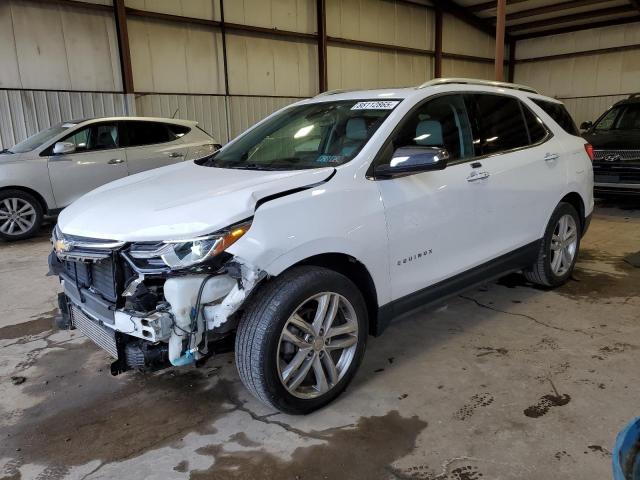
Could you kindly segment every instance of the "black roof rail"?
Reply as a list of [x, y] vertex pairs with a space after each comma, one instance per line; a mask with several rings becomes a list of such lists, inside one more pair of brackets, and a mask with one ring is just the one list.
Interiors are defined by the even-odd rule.
[[640, 97], [640, 93], [633, 93], [629, 95], [628, 99], [632, 99], [635, 98]]

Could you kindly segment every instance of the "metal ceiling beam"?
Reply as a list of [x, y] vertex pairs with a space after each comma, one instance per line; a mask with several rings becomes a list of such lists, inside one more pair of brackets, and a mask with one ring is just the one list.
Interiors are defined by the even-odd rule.
[[508, 31], [512, 33], [523, 30], [542, 27], [583, 20], [592, 20], [598, 17], [634, 12], [635, 10], [632, 6], [623, 5], [604, 9], [596, 10], [546, 19], [519, 24], [508, 27]]
[[[468, 11], [475, 14], [481, 12], [488, 10], [495, 9], [497, 4], [496, 0], [493, 0], [467, 7]], [[525, 2], [530, 0], [507, 0], [507, 6]]]
[[640, 0], [629, 0], [630, 4], [637, 10], [640, 11]]
[[435, 47], [434, 70], [434, 78], [442, 78], [442, 56], [443, 52], [442, 48], [443, 32], [443, 15], [442, 10], [436, 8], [435, 13], [435, 33], [434, 43]]
[[506, 17], [507, 21], [545, 14], [558, 12], [564, 10], [592, 5], [606, 3], [601, 0], [573, 0], [565, 2], [520, 11], [509, 14]]
[[640, 15], [634, 15], [634, 16], [612, 19], [564, 27], [533, 32], [512, 37], [519, 41], [520, 40], [543, 37], [553, 35], [567, 33], [604, 27], [640, 22]]
[[504, 81], [504, 58], [505, 36], [506, 6], [506, 0], [497, 0], [496, 30], [495, 53], [494, 76], [495, 80], [500, 81]]
[[493, 25], [484, 19], [478, 17], [470, 12], [468, 9], [461, 6], [451, 0], [432, 0], [432, 2], [436, 8], [440, 8], [444, 12], [448, 13], [458, 18], [484, 32], [495, 37], [495, 29]]
[[318, 56], [319, 93], [325, 92], [328, 88], [328, 72], [327, 49], [326, 7], [326, 0], [316, 0], [317, 20], [317, 32], [318, 38], [317, 42]]
[[123, 89], [123, 93], [128, 94], [134, 92], [134, 83], [129, 38], [126, 11], [124, 0], [113, 0], [113, 11], [118, 39], [118, 44], [121, 69], [121, 74]]
[[82, 8], [88, 10], [111, 12], [113, 11], [113, 7], [109, 5], [97, 4], [76, 0], [37, 0], [41, 3], [45, 3], [56, 4], [63, 6]]

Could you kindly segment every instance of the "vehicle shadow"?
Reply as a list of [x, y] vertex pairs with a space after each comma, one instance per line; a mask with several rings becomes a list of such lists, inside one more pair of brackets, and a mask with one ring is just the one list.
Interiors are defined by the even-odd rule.
[[595, 198], [596, 213], [605, 213], [611, 216], [629, 216], [629, 213], [635, 213], [637, 212], [640, 217], [640, 195], [636, 196], [618, 197], [613, 196], [609, 197]]

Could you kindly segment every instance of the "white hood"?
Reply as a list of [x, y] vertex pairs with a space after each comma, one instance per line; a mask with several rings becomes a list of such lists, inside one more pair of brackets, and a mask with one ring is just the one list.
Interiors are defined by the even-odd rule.
[[63, 233], [85, 237], [126, 241], [153, 241], [183, 239], [212, 233], [253, 215], [257, 201], [267, 196], [314, 184], [328, 178], [335, 169], [330, 168], [290, 171], [262, 171], [215, 168], [199, 166], [192, 162], [185, 162], [145, 172], [112, 182], [96, 189], [77, 200], [59, 214], [58, 225]]

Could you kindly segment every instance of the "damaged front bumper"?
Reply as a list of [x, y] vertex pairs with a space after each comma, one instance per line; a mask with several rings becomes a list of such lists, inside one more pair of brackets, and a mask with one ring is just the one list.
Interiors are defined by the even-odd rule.
[[126, 259], [122, 248], [117, 248], [105, 255], [87, 258], [86, 252], [68, 252], [60, 256], [53, 252], [50, 256], [50, 274], [58, 275], [63, 289], [59, 299], [62, 327], [78, 329], [115, 359], [111, 368], [113, 375], [132, 369], [156, 370], [165, 367], [190, 364], [221, 350], [220, 344], [226, 349], [227, 342], [237, 323], [236, 314], [250, 293], [264, 276], [263, 272], [231, 256], [206, 273], [188, 272], [164, 272], [156, 275], [138, 271]]

